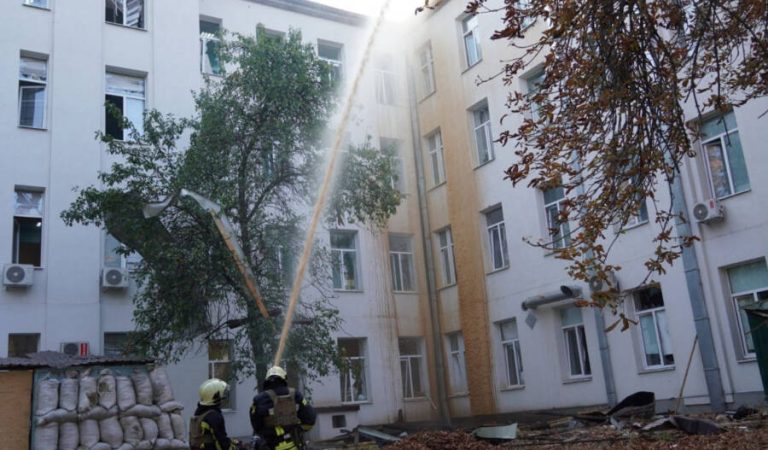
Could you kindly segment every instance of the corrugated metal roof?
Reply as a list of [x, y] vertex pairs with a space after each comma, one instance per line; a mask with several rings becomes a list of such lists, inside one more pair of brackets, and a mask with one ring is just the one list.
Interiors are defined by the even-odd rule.
[[154, 359], [148, 358], [124, 356], [125, 357], [99, 356], [91, 356], [83, 357], [67, 355], [59, 352], [46, 351], [29, 354], [26, 358], [0, 358], [0, 370], [15, 370], [41, 368], [55, 368], [59, 369], [78, 366], [111, 365], [122, 365], [154, 363]]

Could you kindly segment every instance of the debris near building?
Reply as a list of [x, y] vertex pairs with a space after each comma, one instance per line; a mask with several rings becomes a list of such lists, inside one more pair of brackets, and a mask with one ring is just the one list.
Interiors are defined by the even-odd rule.
[[181, 415], [183, 405], [175, 401], [170, 383], [164, 369], [154, 365], [152, 360], [138, 358], [74, 357], [55, 352], [38, 352], [23, 358], [0, 359], [0, 433], [9, 445], [2, 447], [17, 450], [113, 450], [177, 450], [188, 449], [185, 425]]
[[476, 450], [490, 450], [496, 447], [492, 444], [477, 439], [471, 434], [461, 430], [457, 431], [427, 431], [414, 434], [392, 445], [385, 447], [389, 450]]

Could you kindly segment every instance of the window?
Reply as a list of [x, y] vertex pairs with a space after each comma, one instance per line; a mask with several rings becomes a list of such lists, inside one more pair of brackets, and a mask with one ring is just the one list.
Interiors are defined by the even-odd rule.
[[421, 341], [423, 341], [419, 338], [400, 338], [399, 343], [400, 363], [404, 398], [417, 398], [426, 396], [423, 381], [425, 379], [423, 370], [424, 366]]
[[744, 356], [755, 357], [755, 348], [745, 308], [750, 307], [768, 307], [768, 269], [765, 260], [754, 262], [727, 269], [732, 301], [735, 309]]
[[321, 41], [318, 41], [317, 49], [318, 57], [328, 63], [331, 69], [331, 79], [338, 82], [343, 78], [342, 53], [342, 45], [340, 44]]
[[366, 371], [367, 373], [366, 360], [366, 338], [344, 338], [339, 340], [339, 349], [342, 359], [342, 366], [340, 373], [341, 401], [346, 403], [357, 402], [364, 402], [368, 400], [367, 382]]
[[560, 310], [562, 325], [562, 329], [566, 353], [569, 366], [569, 373], [570, 377], [583, 377], [591, 375], [591, 370], [584, 327], [582, 321], [581, 308], [573, 306]]
[[443, 286], [448, 286], [456, 283], [455, 264], [454, 258], [452, 237], [450, 227], [438, 232], [439, 249], [441, 265], [442, 267], [442, 276]]
[[568, 220], [562, 220], [561, 214], [564, 209], [563, 204], [565, 197], [565, 191], [563, 187], [556, 187], [548, 189], [543, 192], [547, 228], [548, 234], [552, 240], [552, 246], [556, 249], [565, 247], [570, 244], [570, 230]]
[[137, 28], [144, 28], [144, 0], [105, 0], [106, 7], [105, 12], [105, 22]]
[[25, 5], [37, 7], [42, 8], [49, 8], [49, 4], [48, 0], [23, 0], [23, 4]]
[[131, 356], [140, 356], [138, 352], [133, 348], [131, 340], [133, 337], [133, 332], [104, 332], [104, 343], [103, 352], [104, 356], [112, 357]]
[[333, 288], [339, 290], [356, 290], [360, 288], [358, 270], [356, 232], [352, 231], [331, 231], [331, 254], [333, 265]]
[[644, 357], [643, 361], [645, 369], [674, 366], [674, 357], [671, 346], [671, 341], [662, 292], [659, 287], [655, 286], [635, 292], [634, 297], [635, 310], [639, 323]]
[[218, 75], [223, 75], [223, 69], [220, 57], [221, 43], [219, 37], [221, 29], [220, 23], [201, 19], [199, 22], [200, 34], [200, 46], [201, 72], [205, 74]]
[[17, 357], [22, 358], [32, 353], [36, 353], [39, 349], [40, 333], [12, 333], [8, 335], [8, 357]]
[[630, 227], [642, 224], [648, 222], [648, 214], [647, 205], [645, 199], [642, 199], [640, 205], [637, 215], [633, 215], [629, 218], [627, 222], [626, 227]]
[[456, 332], [447, 335], [449, 354], [450, 375], [451, 393], [455, 395], [468, 392], [467, 385], [464, 342], [462, 332]]
[[477, 161], [479, 165], [485, 164], [494, 158], [492, 142], [493, 141], [490, 121], [489, 110], [487, 104], [477, 108], [472, 111], [474, 128], [475, 142], [477, 154]]
[[466, 61], [467, 67], [471, 67], [477, 63], [482, 59], [482, 55], [479, 42], [478, 21], [478, 17], [475, 15], [465, 17], [462, 21], [462, 28]]
[[[143, 134], [143, 120], [145, 93], [145, 79], [106, 72], [106, 91], [105, 102], [115, 107], [124, 118], [129, 120], [136, 129], [139, 134]], [[128, 140], [130, 129], [123, 129], [120, 117], [115, 117], [107, 108], [106, 112], [105, 125], [106, 134], [118, 140]]]
[[[518, 0], [516, 3], [516, 8], [523, 11], [527, 12], [527, 11], [531, 6], [531, 0]], [[531, 26], [534, 22], [536, 20], [532, 17], [527, 16], [523, 20], [521, 25], [521, 29], [524, 30]]]
[[235, 402], [234, 399], [234, 392], [235, 380], [232, 372], [233, 350], [231, 340], [223, 339], [219, 340], [208, 340], [208, 377], [221, 379], [229, 384], [230, 388], [229, 394], [223, 401], [221, 405], [221, 409], [234, 409]]
[[412, 239], [410, 236], [389, 235], [389, 248], [392, 273], [393, 289], [396, 292], [411, 292], [415, 291], [414, 266], [413, 260]]
[[47, 77], [47, 61], [43, 59], [39, 59], [23, 56], [20, 58], [19, 77], [18, 108], [19, 118], [19, 125], [24, 127], [39, 128], [45, 128], [45, 120]]
[[505, 226], [502, 208], [498, 207], [490, 211], [485, 214], [487, 226], [488, 238], [492, 269], [497, 270], [509, 266], [508, 253]]
[[420, 97], [422, 98], [427, 96], [435, 91], [435, 84], [433, 58], [431, 44], [429, 42], [418, 51], [418, 56], [420, 68], [420, 76], [421, 80], [420, 87]]
[[386, 149], [393, 153], [392, 162], [393, 168], [392, 166], [393, 172], [391, 180], [391, 184], [393, 188], [402, 193], [405, 192], [403, 160], [400, 156], [400, 141], [396, 139], [386, 138], [382, 137], [380, 140], [380, 147], [382, 150]]
[[395, 104], [396, 96], [395, 90], [396, 80], [394, 69], [394, 62], [392, 56], [388, 54], [380, 57], [377, 61], [375, 68], [376, 100], [380, 104], [392, 105]]
[[433, 178], [432, 179], [434, 187], [446, 181], [443, 152], [443, 147], [441, 135], [441, 132], [438, 130], [427, 138], [430, 158]]
[[505, 364], [507, 377], [506, 381], [507, 387], [522, 386], [524, 383], [522, 375], [523, 369], [516, 320], [512, 319], [499, 323], [500, 337], [505, 359]]
[[127, 255], [121, 252], [124, 245], [109, 233], [105, 233], [104, 246], [104, 266], [112, 268], [125, 268], [131, 270], [135, 270], [138, 266], [141, 260], [140, 256], [136, 253], [131, 253]]
[[43, 213], [44, 209], [43, 200], [43, 192], [17, 189], [15, 195], [13, 225], [13, 237], [12, 262], [19, 264], [29, 264], [37, 267], [41, 267]]
[[734, 114], [732, 111], [722, 116], [717, 117], [704, 122], [700, 128], [703, 149], [707, 162], [709, 176], [713, 193], [716, 198], [721, 198], [749, 190], [750, 183]]
[[[527, 94], [529, 98], [539, 93], [541, 89], [541, 85], [544, 81], [545, 73], [540, 71], [539, 73], [530, 77], [525, 80], [526, 84]], [[530, 115], [531, 113], [531, 118], [534, 122], [538, 121], [540, 117], [539, 112], [540, 105], [532, 100], [531, 103], [531, 108]]]

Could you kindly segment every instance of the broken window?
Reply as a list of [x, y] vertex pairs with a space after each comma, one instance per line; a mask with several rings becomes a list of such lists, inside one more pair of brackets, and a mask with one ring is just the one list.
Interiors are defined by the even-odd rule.
[[137, 28], [144, 28], [144, 0], [105, 0], [105, 22]]
[[634, 305], [640, 327], [642, 345], [644, 354], [644, 367], [648, 369], [662, 367], [674, 366], [674, 358], [665, 307], [661, 289], [657, 286], [653, 286], [634, 292]]
[[340, 370], [340, 379], [341, 401], [345, 403], [364, 402], [368, 400], [367, 384], [366, 349], [366, 338], [344, 338], [338, 340], [339, 350], [342, 360], [342, 366]]
[[733, 306], [736, 312], [737, 324], [741, 338], [743, 357], [755, 357], [755, 347], [746, 311], [743, 309], [748, 307], [757, 308], [768, 308], [768, 268], [764, 259], [763, 260], [740, 265], [727, 270]]
[[12, 333], [8, 335], [8, 357], [17, 357], [21, 358], [25, 357], [29, 354], [37, 352], [39, 348], [40, 334], [38, 333]]
[[144, 78], [135, 77], [106, 72], [106, 89], [105, 102], [115, 108], [118, 115], [117, 116], [107, 107], [105, 121], [105, 133], [117, 140], [129, 140], [130, 129], [122, 127], [122, 118], [129, 120], [139, 135], [143, 134], [143, 117], [145, 102], [145, 82]]
[[317, 50], [318, 57], [330, 65], [331, 71], [331, 77], [332, 81], [340, 82], [343, 76], [342, 53], [343, 44], [334, 43], [323, 41], [318, 41]]
[[583, 377], [591, 375], [591, 367], [589, 359], [585, 330], [582, 319], [581, 308], [572, 306], [560, 310], [562, 325], [562, 329], [569, 368], [569, 375], [574, 378], [579, 377]]
[[19, 90], [18, 95], [19, 125], [24, 127], [39, 128], [45, 128], [45, 119], [47, 80], [47, 60], [23, 56], [20, 58], [19, 75]]
[[223, 75], [223, 68], [220, 57], [221, 53], [221, 45], [220, 36], [221, 28], [220, 23], [202, 19], [199, 21], [200, 35], [200, 46], [201, 72], [205, 74], [216, 75]]
[[41, 267], [42, 247], [43, 205], [43, 192], [17, 189], [15, 193], [15, 201], [13, 223], [13, 235], [12, 262], [19, 264], [29, 264], [37, 267]]

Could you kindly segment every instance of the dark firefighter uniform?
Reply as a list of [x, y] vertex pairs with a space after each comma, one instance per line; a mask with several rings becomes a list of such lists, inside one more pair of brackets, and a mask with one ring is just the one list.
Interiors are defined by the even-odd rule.
[[200, 390], [200, 400], [193, 416], [190, 420], [190, 447], [194, 450], [236, 450], [240, 447], [236, 440], [230, 439], [227, 435], [224, 418], [220, 408], [222, 400], [227, 396], [228, 384], [219, 379], [210, 379], [202, 384]]

